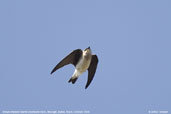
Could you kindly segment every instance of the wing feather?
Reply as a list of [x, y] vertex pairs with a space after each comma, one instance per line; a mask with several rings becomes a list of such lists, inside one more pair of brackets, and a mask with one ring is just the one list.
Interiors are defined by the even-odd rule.
[[75, 50], [68, 55], [62, 60], [57, 64], [51, 72], [51, 74], [60, 68], [64, 66], [69, 64], [73, 64], [75, 67], [80, 58], [82, 54], [82, 50], [80, 49], [76, 49], [78, 50]]
[[95, 74], [98, 62], [98, 57], [96, 55], [92, 55], [92, 59], [90, 65], [88, 69], [88, 78], [87, 83], [85, 87], [85, 89], [89, 86], [94, 77], [94, 73]]

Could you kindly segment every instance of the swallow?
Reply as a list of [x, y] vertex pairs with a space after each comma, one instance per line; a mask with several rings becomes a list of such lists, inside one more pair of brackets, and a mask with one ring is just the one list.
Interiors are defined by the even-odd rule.
[[69, 80], [68, 83], [72, 82], [72, 84], [76, 84], [75, 83], [80, 76], [81, 75], [87, 70], [88, 70], [88, 78], [85, 88], [86, 90], [92, 81], [94, 77], [98, 63], [98, 59], [97, 55], [93, 55], [90, 47], [86, 48], [85, 50], [77, 49], [73, 51], [59, 62], [54, 68], [51, 72], [51, 74], [55, 72], [57, 70], [61, 68], [66, 65], [70, 64], [74, 65], [75, 69], [75, 70], [72, 76]]

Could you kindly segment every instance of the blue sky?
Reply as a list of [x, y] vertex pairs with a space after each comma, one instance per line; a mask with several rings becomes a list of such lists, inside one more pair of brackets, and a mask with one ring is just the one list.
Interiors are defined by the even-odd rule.
[[[52, 0], [48, 1], [42, 0], [31, 1], [13, 0], [2, 0], [0, 3], [0, 76], [0, 111], [7, 110], [89, 110], [91, 114], [148, 114], [148, 111], [160, 111], [162, 110], [171, 111], [171, 101], [170, 103], [171, 89], [171, 52], [171, 9], [169, 0], [154, 0], [132, 1], [95, 0]], [[99, 56], [99, 63], [95, 77], [88, 89], [84, 90], [87, 79], [87, 71], [77, 80], [75, 86], [67, 82], [74, 72], [74, 67], [71, 65], [66, 66], [56, 72], [51, 76], [50, 73], [54, 66], [64, 57], [73, 50], [79, 48], [84, 49], [90, 46], [93, 52]]]

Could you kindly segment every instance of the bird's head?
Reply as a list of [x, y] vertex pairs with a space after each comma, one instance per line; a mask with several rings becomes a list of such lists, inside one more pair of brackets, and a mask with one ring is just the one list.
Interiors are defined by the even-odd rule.
[[90, 46], [84, 50], [83, 53], [85, 55], [93, 54], [92, 53]]

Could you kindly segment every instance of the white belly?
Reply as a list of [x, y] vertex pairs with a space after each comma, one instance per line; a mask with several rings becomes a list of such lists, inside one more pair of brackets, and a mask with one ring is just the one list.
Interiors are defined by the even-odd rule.
[[92, 59], [88, 59], [88, 60], [83, 57], [82, 57], [76, 66], [76, 69], [81, 73], [85, 72], [89, 67], [91, 60]]

